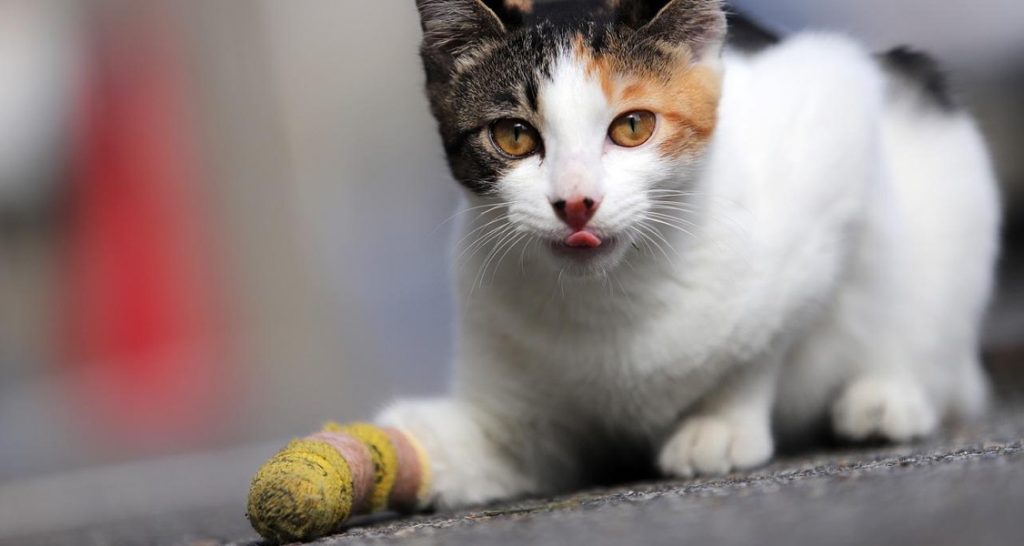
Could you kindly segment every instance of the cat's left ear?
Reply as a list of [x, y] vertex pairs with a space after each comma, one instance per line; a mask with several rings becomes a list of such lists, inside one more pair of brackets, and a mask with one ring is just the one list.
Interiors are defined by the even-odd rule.
[[489, 39], [497, 38], [506, 33], [505, 26], [494, 11], [480, 0], [415, 0], [420, 14], [423, 33], [423, 52], [438, 60], [454, 61], [478, 44]]
[[705, 59], [718, 55], [724, 42], [727, 28], [726, 18], [722, 0], [611, 0], [619, 9], [619, 21], [634, 27], [641, 35], [673, 44], [687, 45], [698, 59]]

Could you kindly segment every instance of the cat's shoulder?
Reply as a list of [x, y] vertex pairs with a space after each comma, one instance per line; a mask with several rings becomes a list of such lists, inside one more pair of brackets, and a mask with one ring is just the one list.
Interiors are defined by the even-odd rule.
[[[725, 84], [723, 95], [722, 114], [731, 109], [748, 116], [756, 114], [788, 125], [799, 112], [821, 111], [821, 121], [844, 112], [855, 116], [873, 110], [881, 110], [886, 86], [886, 76], [874, 55], [861, 43], [843, 34], [827, 32], [800, 32], [754, 53], [727, 51], [724, 56]], [[819, 119], [819, 115], [811, 115], [810, 119]]]
[[855, 77], [874, 79], [881, 79], [883, 75], [877, 60], [870, 50], [857, 40], [844, 34], [835, 32], [807, 31], [791, 35], [767, 47], [740, 55], [734, 54], [730, 56], [733, 60], [741, 58], [752, 67], [774, 73], [778, 78], [789, 74], [814, 77], [803, 80], [810, 82], [845, 74]]

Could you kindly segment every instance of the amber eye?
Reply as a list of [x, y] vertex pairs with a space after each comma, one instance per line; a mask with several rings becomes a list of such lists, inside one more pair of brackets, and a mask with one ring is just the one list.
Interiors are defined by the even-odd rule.
[[492, 140], [497, 147], [506, 154], [515, 158], [522, 158], [531, 155], [537, 151], [541, 141], [539, 133], [525, 121], [517, 119], [504, 119], [496, 122], [492, 125], [490, 131]]
[[655, 115], [648, 111], [633, 111], [620, 116], [613, 121], [609, 128], [608, 134], [610, 139], [616, 144], [623, 147], [636, 147], [648, 141], [654, 132], [656, 121]]

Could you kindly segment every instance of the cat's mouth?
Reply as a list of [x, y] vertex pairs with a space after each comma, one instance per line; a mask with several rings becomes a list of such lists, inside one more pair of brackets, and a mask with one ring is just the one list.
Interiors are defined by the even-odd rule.
[[604, 234], [600, 234], [588, 229], [583, 229], [574, 232], [561, 240], [551, 240], [550, 245], [555, 254], [578, 260], [588, 260], [607, 253], [616, 245], [616, 239]]
[[569, 247], [573, 248], [588, 249], [599, 248], [603, 243], [602, 239], [591, 231], [584, 229], [575, 232], [565, 239], [564, 244]]

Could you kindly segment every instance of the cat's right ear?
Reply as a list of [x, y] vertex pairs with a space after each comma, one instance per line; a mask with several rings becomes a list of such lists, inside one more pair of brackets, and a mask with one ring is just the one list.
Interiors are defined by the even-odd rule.
[[480, 43], [489, 39], [497, 38], [506, 33], [505, 27], [495, 12], [479, 0], [415, 0], [420, 14], [423, 33], [423, 52], [436, 62], [449, 66], [460, 57]]
[[621, 24], [634, 28], [642, 35], [672, 44], [686, 44], [697, 57], [702, 58], [717, 56], [725, 39], [727, 24], [722, 0], [608, 0], [617, 11], [617, 21]]

